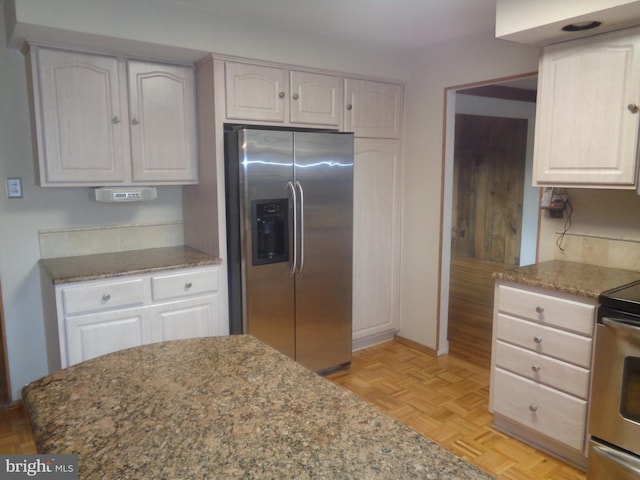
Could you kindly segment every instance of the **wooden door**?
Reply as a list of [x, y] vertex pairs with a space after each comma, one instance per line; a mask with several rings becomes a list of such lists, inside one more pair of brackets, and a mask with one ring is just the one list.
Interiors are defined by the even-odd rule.
[[528, 123], [526, 119], [518, 119], [457, 114], [456, 119], [454, 159], [454, 185], [452, 251], [453, 255], [506, 264], [519, 265], [525, 162]]

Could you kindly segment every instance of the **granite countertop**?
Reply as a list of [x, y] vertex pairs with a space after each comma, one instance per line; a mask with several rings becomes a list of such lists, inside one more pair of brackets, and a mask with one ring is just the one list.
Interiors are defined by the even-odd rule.
[[23, 390], [23, 399], [32, 424], [39, 453], [79, 455], [79, 479], [216, 479], [220, 478], [289, 479], [488, 479], [492, 477], [422, 436], [374, 409], [351, 393], [315, 374], [249, 335], [203, 338], [153, 344], [121, 351], [93, 359], [55, 373], [28, 385]]
[[184, 268], [216, 264], [220, 264], [220, 259], [186, 246], [177, 246], [118, 252], [57, 258], [42, 259], [38, 262], [51, 278], [54, 284], [100, 279], [132, 274], [138, 274], [170, 269]]
[[494, 273], [494, 278], [552, 290], [559, 292], [597, 299], [600, 293], [632, 282], [640, 279], [640, 272], [565, 261], [555, 260]]

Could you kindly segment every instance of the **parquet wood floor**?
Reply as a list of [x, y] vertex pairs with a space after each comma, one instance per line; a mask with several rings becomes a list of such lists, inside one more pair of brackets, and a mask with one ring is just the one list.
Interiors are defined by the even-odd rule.
[[329, 373], [326, 378], [348, 389], [367, 402], [461, 457], [503, 480], [586, 480], [584, 473], [492, 428], [493, 417], [488, 411], [489, 385], [489, 369], [448, 355], [436, 358], [415, 348], [393, 341], [355, 352], [350, 368]]
[[[389, 342], [354, 353], [350, 368], [331, 373], [325, 377], [349, 390], [364, 400], [470, 462], [491, 473], [501, 480], [586, 480], [585, 474], [541, 452], [491, 428], [492, 416], [488, 411], [489, 370], [449, 355], [436, 358], [426, 353], [398, 342]], [[29, 423], [23, 408], [19, 407], [0, 413], [0, 454], [36, 453]]]
[[5, 454], [28, 454], [37, 453], [30, 425], [25, 410], [21, 405], [7, 410], [0, 413], [0, 453]]

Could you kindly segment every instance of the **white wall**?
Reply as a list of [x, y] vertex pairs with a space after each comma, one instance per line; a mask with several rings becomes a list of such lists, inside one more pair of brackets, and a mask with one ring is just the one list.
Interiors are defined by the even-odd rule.
[[[90, 198], [90, 190], [85, 188], [44, 189], [34, 186], [34, 179], [24, 60], [19, 50], [0, 45], [0, 250], [0, 278], [2, 282], [12, 393], [14, 399], [18, 399], [23, 385], [46, 374], [46, 356], [37, 262], [39, 258], [38, 230], [103, 225], [143, 224], [182, 221], [181, 187], [160, 187], [157, 201], [140, 205], [118, 205], [98, 204]], [[16, 0], [17, 29], [14, 36], [15, 45], [20, 45], [20, 34], [49, 40], [61, 37], [60, 28], [72, 31], [63, 35], [67, 42], [87, 44], [170, 58], [195, 58], [207, 51], [398, 79], [406, 78], [403, 57], [399, 52], [387, 52], [360, 45], [346, 45], [339, 39], [323, 39], [306, 36], [295, 36], [256, 25], [243, 25], [236, 19], [226, 19], [203, 12], [174, 7], [157, 0]], [[24, 199], [7, 199], [4, 188], [4, 177], [22, 177]], [[0, 38], [5, 38], [5, 31], [0, 31]], [[1, 18], [0, 30], [6, 22]]]
[[438, 349], [438, 315], [441, 193], [443, 156], [444, 98], [446, 88], [537, 71], [539, 49], [495, 39], [489, 33], [431, 47], [414, 53], [411, 62], [412, 67], [406, 89], [406, 131], [404, 177], [404, 195], [402, 260], [401, 321], [400, 335], [434, 349]]

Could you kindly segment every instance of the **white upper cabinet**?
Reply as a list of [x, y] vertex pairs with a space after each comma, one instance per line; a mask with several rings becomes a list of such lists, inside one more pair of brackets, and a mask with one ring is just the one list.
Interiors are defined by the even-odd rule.
[[283, 123], [285, 122], [285, 109], [288, 104], [288, 78], [285, 70], [273, 67], [268, 67], [232, 62], [225, 62], [226, 117], [231, 120], [254, 120]]
[[345, 80], [346, 100], [345, 131], [353, 131], [356, 137], [375, 138], [400, 138], [401, 134], [403, 103], [403, 85], [349, 78]]
[[33, 62], [35, 120], [41, 185], [50, 184], [67, 184], [71, 181], [81, 181], [89, 176], [93, 182], [122, 183], [125, 178], [123, 158], [125, 141], [121, 110], [121, 96], [117, 58], [37, 48], [30, 51]]
[[343, 115], [344, 98], [343, 79], [337, 76], [296, 71], [290, 71], [290, 89], [291, 93], [290, 110], [290, 119], [292, 123], [323, 125], [331, 127], [341, 127]]
[[145, 184], [186, 184], [197, 183], [197, 166], [194, 77], [193, 68], [189, 67], [129, 60], [117, 57], [30, 46], [28, 64], [32, 85], [32, 109], [37, 156], [38, 184], [42, 186], [89, 186]]
[[173, 182], [177, 177], [186, 181], [197, 182], [196, 115], [195, 111], [194, 70], [188, 67], [159, 64], [149, 62], [129, 60], [127, 64], [129, 85], [129, 101], [133, 178], [133, 182]]
[[636, 181], [638, 130], [640, 95], [640, 29], [631, 29], [545, 47], [540, 63], [534, 156], [534, 184], [576, 187], [634, 188]]
[[343, 92], [342, 78], [337, 76], [291, 70], [275, 67], [264, 66], [226, 61], [225, 68], [226, 119], [275, 123], [285, 125], [318, 126], [328, 128], [338, 128], [342, 126]]

